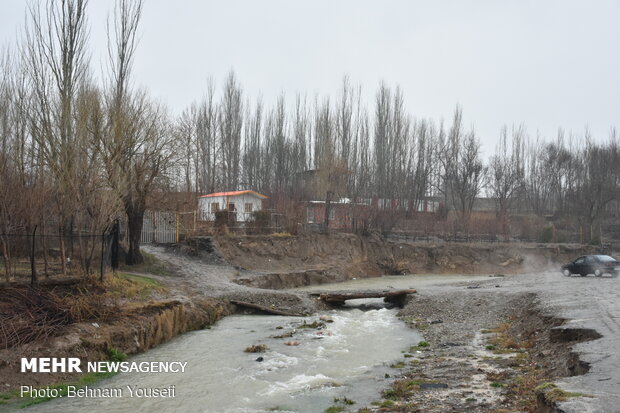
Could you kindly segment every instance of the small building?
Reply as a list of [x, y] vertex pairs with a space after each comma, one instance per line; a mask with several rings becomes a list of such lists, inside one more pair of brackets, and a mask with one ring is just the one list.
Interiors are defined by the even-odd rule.
[[245, 222], [251, 220], [253, 212], [262, 210], [262, 201], [268, 197], [252, 190], [241, 190], [239, 191], [220, 192], [199, 196], [198, 201], [198, 207], [200, 219], [206, 221], [215, 221], [215, 212], [225, 209], [236, 214], [236, 222]]
[[[344, 198], [330, 202], [329, 217], [329, 227], [335, 229], [352, 229], [356, 224], [356, 219], [365, 218], [368, 214], [368, 205], [365, 203], [353, 203], [349, 198]], [[323, 225], [325, 218], [325, 201], [309, 201], [305, 202], [306, 206], [306, 224], [313, 225]]]

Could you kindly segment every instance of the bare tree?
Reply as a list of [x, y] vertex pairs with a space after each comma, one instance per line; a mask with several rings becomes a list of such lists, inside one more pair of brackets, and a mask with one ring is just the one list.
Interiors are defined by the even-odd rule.
[[453, 123], [442, 150], [442, 162], [445, 176], [443, 178], [448, 202], [455, 210], [462, 228], [468, 230], [469, 220], [474, 203], [482, 187], [485, 169], [480, 158], [480, 144], [473, 131], [464, 134], [462, 123], [462, 110], [458, 106], [454, 113]]
[[38, 155], [49, 169], [55, 186], [55, 202], [56, 212], [59, 219], [60, 249], [63, 271], [66, 275], [66, 250], [63, 236], [67, 230], [77, 209], [75, 194], [78, 188], [80, 171], [78, 167], [78, 146], [75, 123], [74, 108], [77, 93], [87, 74], [88, 66], [87, 44], [88, 32], [86, 13], [87, 1], [82, 0], [49, 1], [42, 12], [40, 5], [33, 3], [30, 9], [30, 19], [26, 31], [26, 40], [24, 54], [27, 61], [33, 93], [33, 108], [31, 120], [32, 134], [38, 146]]
[[133, 58], [137, 43], [136, 35], [142, 11], [142, 1], [119, 0], [116, 5], [113, 30], [109, 29], [110, 76], [106, 93], [108, 118], [106, 130], [102, 137], [102, 154], [109, 183], [122, 201], [128, 222], [128, 235], [129, 243], [126, 259], [127, 264], [137, 264], [143, 262], [143, 257], [140, 251], [140, 239], [144, 215], [150, 195], [175, 154], [173, 147], [173, 135], [169, 129], [166, 114], [160, 106], [150, 101], [146, 93], [131, 91], [131, 70]]
[[521, 195], [524, 183], [524, 127], [512, 128], [511, 141], [508, 141], [508, 135], [506, 126], [502, 129], [499, 142], [496, 148], [495, 154], [490, 160], [488, 172], [488, 184], [489, 192], [496, 204], [497, 217], [500, 221], [504, 235], [508, 234], [508, 213], [510, 209], [518, 200], [518, 195]]
[[238, 189], [240, 173], [241, 141], [243, 118], [242, 92], [233, 71], [231, 71], [226, 82], [224, 89], [224, 95], [220, 106], [218, 122], [219, 127], [224, 185], [226, 189], [231, 190]]

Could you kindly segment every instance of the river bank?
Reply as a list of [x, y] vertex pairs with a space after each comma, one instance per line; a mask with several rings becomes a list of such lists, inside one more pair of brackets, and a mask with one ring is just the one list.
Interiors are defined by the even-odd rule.
[[[28, 309], [15, 308], [14, 312], [25, 311], [42, 313], [44, 320], [61, 313], [67, 319], [45, 325], [30, 325], [26, 322], [38, 322], [38, 319], [19, 318], [19, 313], [10, 318], [4, 309], [3, 337], [12, 339], [13, 345], [0, 350], [0, 411], [5, 404], [17, 407], [32, 402], [36, 399], [18, 397], [18, 391], [22, 385], [38, 387], [57, 386], [63, 383], [81, 383], [85, 380], [90, 383], [96, 376], [77, 373], [21, 373], [20, 358], [45, 357], [79, 357], [83, 363], [101, 361], [142, 353], [183, 333], [204, 328], [213, 324], [224, 316], [233, 312], [233, 308], [225, 301], [208, 298], [189, 298], [154, 281], [155, 275], [143, 276], [120, 274], [112, 276], [102, 285], [83, 282], [63, 288], [32, 290], [28, 287], [2, 290], [4, 300], [16, 299], [29, 301]], [[92, 299], [95, 293], [99, 298], [96, 304], [91, 305], [84, 303]], [[151, 289], [143, 284], [157, 286]]]
[[590, 397], [586, 394], [561, 390], [553, 383], [563, 378], [586, 373], [590, 368], [571, 350], [576, 343], [598, 338], [597, 334], [572, 335], [557, 329], [566, 320], [544, 314], [541, 310], [535, 293], [517, 293], [497, 291], [497, 281], [488, 281], [476, 289], [469, 289], [464, 285], [460, 291], [428, 292], [417, 296], [398, 315], [413, 328], [421, 331], [428, 346], [414, 346], [403, 360], [403, 368], [388, 390], [383, 392], [383, 399], [369, 407], [368, 411], [397, 412], [521, 412], [560, 412], [557, 403], [573, 397]]
[[[28, 349], [10, 350], [0, 355], [0, 360], [13, 360], [0, 365], [0, 375], [4, 370], [6, 377], [15, 376], [15, 359], [21, 354], [63, 354], [101, 360], [107, 358], [111, 348], [127, 354], [137, 354], [169, 340], [179, 334], [211, 325], [226, 314], [250, 311], [233, 305], [231, 301], [248, 303], [293, 314], [305, 315], [328, 309], [325, 305], [312, 298], [304, 291], [280, 291], [258, 287], [279, 288], [341, 280], [370, 277], [388, 273], [396, 267], [384, 263], [401, 263], [403, 267], [444, 274], [465, 267], [469, 273], [483, 268], [508, 274], [523, 272], [535, 266], [550, 265], [589, 248], [570, 246], [541, 248], [519, 245], [417, 245], [399, 242], [360, 239], [359, 237], [340, 234], [333, 236], [313, 236], [309, 239], [293, 239], [289, 237], [255, 237], [241, 240], [231, 237], [215, 240], [201, 240], [197, 243], [172, 248], [146, 247], [170, 272], [165, 275], [148, 275], [168, 287], [165, 293], [158, 292], [154, 303], [138, 305], [114, 323], [77, 323], [52, 341], [29, 345]], [[505, 280], [521, 280], [520, 275], [504, 277], [474, 276], [470, 279], [452, 275], [438, 276], [434, 281], [430, 278], [387, 277], [381, 280], [385, 288], [392, 288], [402, 280], [404, 289], [423, 286], [422, 292], [400, 315], [424, 334], [429, 347], [416, 349], [407, 358], [415, 360], [429, 376], [432, 371], [441, 372], [445, 361], [450, 370], [450, 357], [470, 359], [466, 352], [488, 351], [481, 330], [495, 329], [519, 309], [531, 306], [526, 293], [535, 290], [518, 288], [505, 295], [498, 293]], [[452, 394], [444, 401], [425, 391], [418, 394], [436, 402], [422, 406], [431, 409], [452, 404], [455, 409], [469, 409], [474, 397], [464, 397], [453, 390], [452, 381], [446, 394]], [[493, 387], [478, 399], [481, 409], [499, 406], [501, 389]], [[400, 406], [393, 396], [378, 403], [395, 404], [395, 411], [408, 404], [421, 402], [407, 392]], [[69, 376], [37, 376], [40, 384], [71, 380]], [[462, 367], [453, 380], [459, 376], [470, 377], [471, 369]], [[441, 377], [433, 377], [428, 384], [444, 384]], [[1, 383], [10, 389], [17, 385], [11, 379]], [[481, 353], [480, 360], [484, 361], [496, 355]], [[412, 378], [415, 387], [423, 384]], [[313, 276], [317, 271], [323, 271], [318, 278]], [[481, 381], [483, 388], [488, 384], [486, 379]], [[455, 288], [461, 293], [450, 295]], [[335, 406], [347, 410], [351, 406]], [[413, 360], [404, 360], [404, 367]], [[458, 299], [465, 296], [469, 297], [466, 301]], [[432, 337], [437, 330], [437, 340]], [[24, 375], [17, 378], [23, 382]]]

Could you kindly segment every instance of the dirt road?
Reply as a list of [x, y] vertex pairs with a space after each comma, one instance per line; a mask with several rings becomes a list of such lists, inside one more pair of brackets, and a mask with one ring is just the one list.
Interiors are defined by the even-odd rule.
[[594, 398], [573, 398], [559, 405], [565, 412], [620, 412], [620, 279], [603, 277], [564, 277], [558, 271], [507, 277], [499, 283], [504, 290], [535, 292], [543, 309], [551, 314], [568, 320], [561, 328], [581, 329], [592, 329], [601, 334], [601, 338], [576, 344], [574, 350], [582, 360], [590, 364], [590, 371], [584, 375], [569, 377], [558, 383], [560, 387], [568, 391], [580, 392], [594, 396]]
[[146, 246], [142, 248], [167, 264], [176, 275], [175, 279], [158, 278], [163, 282], [167, 282], [179, 290], [181, 294], [196, 295], [245, 302], [265, 307], [274, 308], [292, 314], [309, 314], [318, 310], [318, 303], [314, 300], [310, 299], [307, 295], [294, 292], [262, 289], [240, 285], [232, 281], [239, 276], [239, 271], [232, 266], [224, 263], [216, 265], [207, 263], [203, 260], [190, 258], [184, 255], [168, 251], [164, 247]]
[[[447, 285], [428, 285], [418, 287], [418, 293], [424, 302], [442, 303], [447, 307], [458, 310], [460, 301], [472, 302], [474, 297], [483, 301], [483, 305], [474, 311], [478, 312], [476, 319], [486, 320], [486, 313], [496, 313], [491, 309], [500, 302], [531, 293], [535, 293], [534, 305], [545, 314], [555, 318], [562, 318], [567, 321], [556, 329], [587, 335], [594, 330], [601, 338], [581, 342], [574, 345], [572, 349], [578, 356], [580, 360], [589, 364], [589, 370], [586, 374], [563, 378], [555, 383], [562, 389], [568, 392], [580, 393], [593, 397], [571, 397], [558, 404], [560, 411], [568, 413], [601, 412], [620, 412], [620, 279], [604, 277], [565, 277], [558, 271], [514, 275], [473, 282]], [[466, 329], [459, 335], [465, 337], [485, 325], [478, 323], [463, 323], [473, 325], [458, 327]], [[496, 298], [489, 302], [490, 297]]]

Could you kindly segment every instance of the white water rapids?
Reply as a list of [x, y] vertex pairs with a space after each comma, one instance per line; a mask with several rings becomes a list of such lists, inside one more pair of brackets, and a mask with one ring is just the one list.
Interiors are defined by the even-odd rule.
[[[126, 388], [127, 384], [148, 388], [175, 385], [176, 398], [142, 398], [130, 397], [126, 389], [121, 398], [61, 398], [32, 407], [38, 412], [174, 412], [178, 411], [211, 413], [220, 412], [229, 413], [279, 411], [304, 412], [322, 412], [334, 403], [334, 398], [345, 397], [356, 402], [355, 408], [360, 408], [374, 400], [380, 399], [380, 392], [390, 384], [384, 375], [395, 371], [388, 365], [402, 359], [402, 351], [417, 343], [422, 338], [397, 318], [396, 311], [383, 308], [365, 311], [345, 307], [345, 309], [326, 313], [333, 321], [320, 330], [297, 328], [304, 321], [310, 323], [318, 319], [318, 315], [304, 318], [257, 315], [238, 315], [225, 318], [210, 329], [185, 334], [144, 354], [131, 358], [132, 361], [188, 361], [186, 373], [125, 373], [97, 383], [97, 388]], [[244, 348], [256, 344], [266, 344], [269, 348], [265, 353], [245, 353]], [[294, 329], [296, 333], [291, 338], [271, 338]], [[285, 341], [299, 341], [298, 346], [286, 346]], [[264, 362], [255, 361], [263, 356]]]

